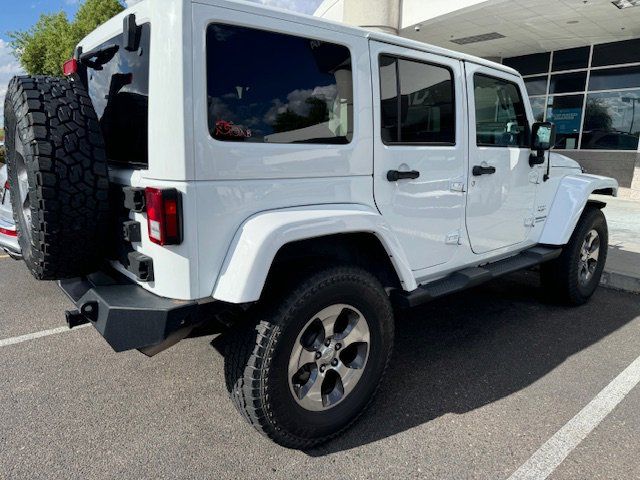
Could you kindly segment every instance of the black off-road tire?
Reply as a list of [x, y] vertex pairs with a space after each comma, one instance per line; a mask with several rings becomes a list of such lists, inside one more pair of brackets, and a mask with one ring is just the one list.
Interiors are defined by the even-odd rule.
[[[351, 426], [370, 404], [381, 382], [392, 352], [394, 331], [393, 312], [388, 296], [376, 278], [364, 270], [354, 267], [329, 267], [306, 276], [295, 288], [284, 294], [270, 299], [271, 306], [262, 306], [263, 313], [255, 315], [258, 320], [244, 324], [228, 342], [225, 361], [225, 377], [230, 396], [237, 409], [248, 422], [260, 432], [285, 447], [299, 449], [312, 448], [338, 435]], [[290, 391], [287, 366], [294, 343], [308, 320], [325, 307], [338, 303], [353, 305], [364, 314], [371, 333], [369, 356], [361, 378], [352, 391], [339, 403], [328, 410], [319, 412], [307, 410], [298, 404]]]
[[[595, 206], [587, 205], [567, 245], [563, 247], [562, 254], [556, 259], [541, 266], [541, 283], [547, 295], [554, 300], [569, 305], [577, 306], [585, 304], [593, 295], [599, 284], [606, 261], [608, 246], [608, 229], [605, 216], [601, 210]], [[600, 244], [598, 261], [594, 273], [588, 282], [582, 286], [579, 280], [579, 269], [581, 249], [588, 233], [593, 230], [597, 232]]]
[[[20, 76], [11, 79], [5, 99], [4, 110], [8, 173], [13, 211], [23, 257], [32, 274], [38, 279], [49, 280], [80, 276], [96, 270], [104, 253], [103, 242], [106, 236], [109, 209], [108, 200], [109, 183], [105, 147], [97, 117], [87, 92], [80, 82], [65, 78]], [[19, 187], [19, 176], [28, 183], [29, 208], [24, 209]]]

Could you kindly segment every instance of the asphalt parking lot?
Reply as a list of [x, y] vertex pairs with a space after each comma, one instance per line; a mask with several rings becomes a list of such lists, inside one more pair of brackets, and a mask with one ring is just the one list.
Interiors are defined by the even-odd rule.
[[190, 338], [150, 360], [137, 352], [115, 354], [92, 327], [27, 339], [21, 336], [62, 326], [68, 301], [53, 283], [38, 283], [30, 277], [23, 264], [0, 257], [0, 478], [173, 478], [397, 478], [506, 479], [518, 470], [518, 479], [546, 469], [551, 478], [640, 478], [640, 390], [634, 362], [640, 354], [640, 297], [601, 288], [588, 306], [570, 309], [544, 303], [535, 272], [520, 273], [398, 316], [395, 352], [381, 392], [373, 406], [347, 434], [319, 449], [305, 452], [282, 449], [253, 431], [235, 411], [225, 394], [222, 357], [215, 347], [221, 341], [212, 337]]

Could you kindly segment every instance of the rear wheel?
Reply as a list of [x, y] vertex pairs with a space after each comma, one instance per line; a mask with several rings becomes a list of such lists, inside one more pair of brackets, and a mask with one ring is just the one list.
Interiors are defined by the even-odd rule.
[[4, 107], [8, 173], [13, 211], [23, 258], [34, 276], [39, 279], [57, 279], [82, 275], [96, 270], [103, 254], [103, 243], [108, 222], [108, 190], [109, 186], [105, 150], [97, 118], [85, 89], [80, 83], [63, 78], [43, 77], [15, 77], [9, 84]]
[[541, 265], [541, 278], [543, 286], [550, 296], [564, 303], [575, 305], [581, 305], [587, 302], [598, 287], [606, 261], [608, 246], [608, 230], [605, 216], [600, 209], [588, 206], [579, 221], [569, 242], [563, 249], [561, 256], [551, 262]]
[[259, 431], [282, 445], [293, 448], [308, 448], [325, 441], [349, 427], [368, 406], [380, 383], [389, 360], [393, 339], [393, 315], [388, 296], [378, 281], [366, 271], [351, 267], [334, 267], [310, 275], [273, 307], [267, 307], [259, 321], [245, 326], [230, 345], [225, 364], [226, 379], [232, 400], [244, 417]]

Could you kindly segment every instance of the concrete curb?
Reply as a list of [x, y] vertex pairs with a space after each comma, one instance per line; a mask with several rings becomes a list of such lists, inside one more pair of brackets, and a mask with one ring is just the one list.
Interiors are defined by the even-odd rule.
[[638, 294], [640, 294], [640, 277], [618, 272], [605, 270], [603, 273], [600, 284], [602, 287]]

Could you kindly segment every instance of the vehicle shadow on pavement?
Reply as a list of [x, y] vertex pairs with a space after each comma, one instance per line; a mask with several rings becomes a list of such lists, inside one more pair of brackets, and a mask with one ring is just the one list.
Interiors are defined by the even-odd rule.
[[465, 413], [501, 399], [528, 386], [543, 377], [572, 355], [590, 346], [640, 315], [640, 303], [637, 296], [599, 288], [590, 304], [575, 309], [546, 302], [536, 272], [522, 272], [469, 291], [460, 293], [413, 310], [397, 313], [395, 351], [376, 400], [360, 420], [343, 435], [320, 447], [306, 452], [309, 456], [318, 457], [364, 445], [399, 433], [430, 421], [448, 413]]

